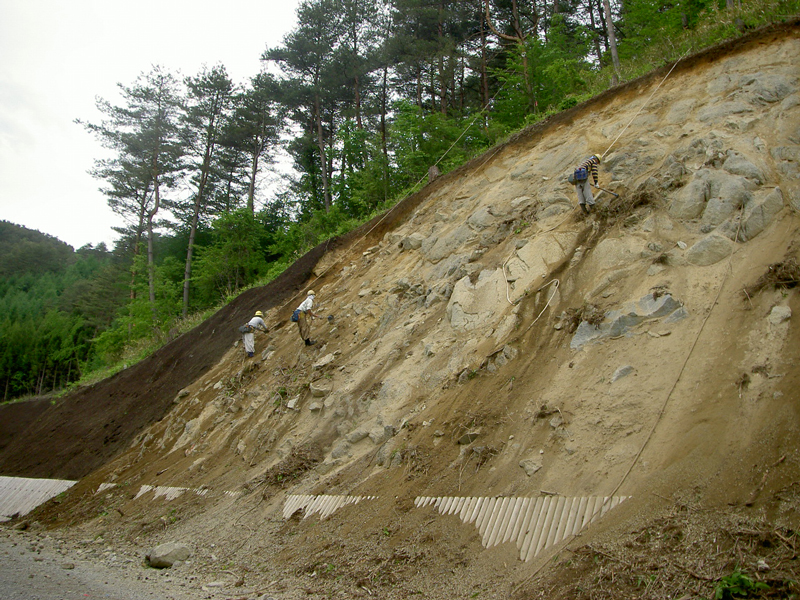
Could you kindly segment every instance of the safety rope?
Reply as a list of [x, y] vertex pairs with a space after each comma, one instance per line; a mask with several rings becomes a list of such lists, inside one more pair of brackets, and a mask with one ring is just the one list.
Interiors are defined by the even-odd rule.
[[[458, 142], [469, 130], [478, 118], [487, 112], [487, 110], [493, 103], [495, 99], [505, 87], [508, 82], [506, 80], [489, 101], [475, 116], [459, 136], [432, 166], [437, 166], [447, 155]], [[398, 202], [382, 215], [375, 224], [360, 237], [351, 244], [351, 248], [354, 247], [369, 236], [384, 220], [388, 218], [402, 202]], [[307, 284], [309, 288], [332, 269], [342, 262], [349, 253], [345, 253], [343, 257], [334, 262], [311, 281]], [[292, 296], [277, 310], [283, 310], [302, 294], [302, 292], [298, 292]], [[496, 146], [493, 150], [489, 152], [487, 157], [477, 168], [481, 167], [499, 150], [500, 146]], [[415, 190], [427, 176], [425, 173], [410, 189]], [[331, 242], [328, 239], [326, 243]]]
[[[638, 461], [647, 446], [662, 418], [669, 402], [683, 374], [704, 329], [708, 321], [716, 306], [725, 284], [732, 271], [732, 262], [736, 251], [732, 251], [730, 255], [724, 277], [718, 289], [715, 297], [707, 314], [703, 320], [678, 374], [665, 399], [662, 405], [658, 415], [651, 429], [638, 452], [633, 459], [630, 466], [610, 495], [613, 496], [624, 483]], [[742, 218], [744, 210], [744, 204], [740, 209], [739, 221], [734, 241], [738, 240], [741, 227]]]
[[645, 102], [626, 126], [622, 130], [612, 142], [610, 146], [602, 153], [601, 158], [605, 157], [606, 155], [618, 140], [627, 129], [639, 115], [644, 108], [654, 96], [681, 60], [688, 55], [689, 50], [686, 51], [673, 65]]

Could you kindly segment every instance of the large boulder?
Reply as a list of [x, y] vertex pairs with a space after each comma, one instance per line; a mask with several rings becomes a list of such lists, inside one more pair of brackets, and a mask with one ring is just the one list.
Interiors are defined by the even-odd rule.
[[761, 105], [778, 102], [793, 93], [796, 87], [790, 79], [780, 74], [773, 74], [755, 73], [742, 76], [739, 82], [739, 88], [752, 104]]
[[744, 177], [753, 181], [759, 184], [763, 183], [765, 178], [762, 172], [758, 167], [745, 157], [737, 152], [729, 151], [728, 156], [723, 164], [724, 170], [730, 173]]
[[708, 266], [716, 263], [730, 255], [733, 251], [733, 247], [734, 243], [729, 239], [717, 233], [713, 233], [702, 238], [689, 249], [686, 254], [686, 258], [688, 262], [697, 266]]
[[722, 223], [741, 207], [752, 200], [752, 195], [749, 190], [751, 186], [744, 177], [736, 175], [722, 175], [716, 174], [709, 179], [711, 186], [710, 190], [711, 196], [708, 201], [702, 217], [703, 224], [714, 228]]
[[463, 224], [448, 233], [427, 238], [423, 244], [421, 250], [430, 262], [436, 263], [449, 256], [455, 253], [471, 239], [477, 239], [472, 229], [467, 224]]
[[506, 264], [506, 281], [513, 284], [510, 293], [510, 299], [514, 303], [526, 293], [534, 293], [547, 281], [547, 277], [555, 270], [565, 263], [573, 254], [577, 246], [579, 237], [578, 232], [550, 232], [537, 236], [519, 250], [515, 254]]
[[170, 568], [176, 563], [186, 561], [191, 555], [189, 548], [183, 544], [174, 542], [169, 542], [155, 547], [146, 554], [145, 559], [149, 566], [155, 568]]
[[704, 212], [710, 193], [710, 183], [706, 180], [695, 178], [687, 185], [680, 189], [676, 198], [673, 199], [669, 207], [669, 212], [671, 216], [680, 219], [694, 219], [700, 217]]
[[457, 282], [454, 288], [447, 307], [446, 313], [452, 327], [457, 330], [468, 331], [485, 326], [490, 326], [497, 320], [497, 315], [509, 305], [505, 293], [506, 284], [501, 269], [482, 270], [473, 284], [469, 277], [464, 277]]
[[772, 222], [774, 218], [784, 207], [783, 195], [780, 189], [776, 187], [771, 191], [764, 198], [753, 203], [747, 210], [743, 219], [739, 236], [739, 241], [747, 241], [752, 239], [760, 233]]

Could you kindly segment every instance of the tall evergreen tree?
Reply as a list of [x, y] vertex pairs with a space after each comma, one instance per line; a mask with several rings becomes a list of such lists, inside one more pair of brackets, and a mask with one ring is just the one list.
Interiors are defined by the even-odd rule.
[[182, 316], [187, 317], [189, 307], [192, 261], [198, 224], [209, 208], [209, 198], [214, 199], [213, 188], [219, 183], [218, 147], [222, 131], [229, 116], [234, 87], [223, 66], [217, 66], [210, 70], [204, 69], [197, 77], [189, 77], [185, 81], [188, 92], [188, 104], [183, 118], [188, 149], [188, 166], [191, 170], [190, 183], [194, 189], [188, 215], [184, 215], [185, 210], [181, 203], [172, 203], [175, 212], [183, 223], [189, 222], [189, 233], [184, 271]]
[[185, 149], [179, 119], [183, 109], [183, 98], [176, 78], [159, 66], [154, 66], [149, 73], [141, 74], [132, 86], [119, 85], [125, 106], [114, 106], [101, 99], [96, 106], [107, 117], [102, 124], [86, 124], [87, 128], [98, 136], [101, 142], [116, 153], [116, 157], [110, 161], [98, 163], [93, 174], [109, 181], [110, 205], [126, 211], [135, 207], [137, 214], [136, 235], [140, 236], [143, 225], [147, 233], [147, 265], [149, 298], [154, 328], [158, 321], [155, 292], [155, 264], [153, 252], [154, 219], [160, 208], [162, 192], [174, 184], [182, 171]]

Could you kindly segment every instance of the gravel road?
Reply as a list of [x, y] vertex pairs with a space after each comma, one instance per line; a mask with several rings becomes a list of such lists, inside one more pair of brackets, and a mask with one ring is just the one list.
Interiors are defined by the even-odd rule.
[[88, 598], [115, 600], [189, 600], [234, 598], [245, 600], [278, 600], [278, 597], [240, 588], [233, 590], [228, 582], [203, 582], [188, 569], [152, 569], [144, 565], [142, 556], [105, 546], [101, 541], [73, 541], [56, 538], [44, 532], [22, 532], [0, 526], [0, 597], [4, 600], [84, 600]]

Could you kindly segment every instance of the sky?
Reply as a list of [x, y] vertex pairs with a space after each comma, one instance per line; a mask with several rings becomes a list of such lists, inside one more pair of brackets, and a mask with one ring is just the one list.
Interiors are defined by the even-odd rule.
[[99, 188], [104, 184], [87, 173], [98, 159], [108, 156], [97, 139], [74, 120], [100, 124], [104, 117], [96, 108], [97, 97], [122, 106], [117, 84], [130, 85], [157, 64], [179, 76], [196, 76], [204, 66], [224, 65], [233, 82], [242, 85], [261, 70], [260, 56], [266, 48], [278, 46], [295, 24], [295, 11], [301, 0], [0, 0], [0, 219], [54, 236], [76, 248], [104, 242], [110, 249], [118, 236], [111, 228], [125, 223], [111, 211]]

